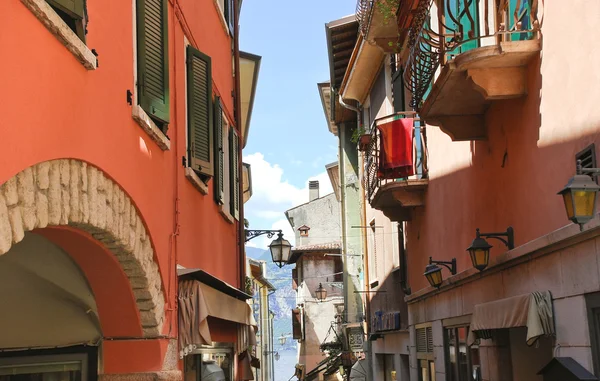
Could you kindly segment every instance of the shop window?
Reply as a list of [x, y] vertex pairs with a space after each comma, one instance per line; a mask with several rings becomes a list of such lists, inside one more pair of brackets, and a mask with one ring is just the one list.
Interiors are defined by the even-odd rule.
[[457, 327], [446, 327], [444, 330], [444, 346], [446, 362], [446, 372], [448, 381], [466, 381], [477, 380], [480, 373], [480, 363], [478, 346], [474, 345], [470, 347], [467, 344], [467, 339], [469, 332], [469, 326], [461, 326]]
[[97, 347], [68, 347], [56, 349], [7, 352], [0, 355], [0, 381], [97, 381]]
[[585, 296], [588, 320], [588, 326], [590, 335], [592, 355], [594, 368], [594, 373], [596, 376], [600, 375], [600, 292], [597, 293], [587, 294]]
[[185, 373], [184, 377], [186, 381], [220, 380], [233, 381], [234, 371], [233, 356], [233, 352], [230, 347], [222, 346], [224, 347], [214, 346], [215, 347], [197, 349], [191, 354], [185, 357]]

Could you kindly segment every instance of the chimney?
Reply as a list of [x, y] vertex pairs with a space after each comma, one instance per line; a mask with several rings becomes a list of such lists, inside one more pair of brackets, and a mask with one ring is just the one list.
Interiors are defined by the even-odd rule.
[[312, 180], [314, 181], [309, 181], [309, 202], [319, 198], [319, 181], [317, 180]]

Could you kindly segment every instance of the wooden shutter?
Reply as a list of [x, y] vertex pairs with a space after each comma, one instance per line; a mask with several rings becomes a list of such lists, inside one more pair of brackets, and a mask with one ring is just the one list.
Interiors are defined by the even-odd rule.
[[224, 157], [223, 134], [223, 115], [220, 97], [216, 97], [214, 105], [214, 144], [215, 148], [214, 152], [215, 158], [215, 175], [214, 179], [215, 191], [215, 199], [220, 204], [224, 204]]
[[417, 352], [422, 353], [427, 353], [427, 341], [428, 343], [427, 336], [427, 328], [423, 327], [425, 328], [420, 328], [416, 329], [416, 342]]
[[65, 13], [71, 17], [75, 19], [84, 19], [84, 0], [46, 0], [50, 5], [56, 8]]
[[232, 34], [233, 36], [234, 31], [233, 27], [234, 23], [234, 15], [235, 9], [234, 4], [234, 0], [224, 0], [224, 15], [227, 22], [230, 34]]
[[149, 116], [161, 122], [168, 123], [170, 114], [169, 105], [168, 45], [167, 10], [167, 0], [137, 0], [137, 53], [138, 71], [137, 75], [139, 104]]
[[292, 309], [292, 315], [293, 335], [293, 339], [300, 340], [302, 339], [302, 330], [301, 317], [301, 313], [300, 309]]
[[186, 62], [187, 66], [188, 129], [188, 153], [191, 168], [200, 173], [209, 176], [214, 175], [213, 162], [214, 155], [213, 150], [212, 95], [211, 62], [210, 58], [191, 46], [188, 46]]
[[295, 269], [292, 269], [292, 288], [293, 290], [297, 290], [298, 286], [298, 272], [297, 268], [293, 268]]
[[240, 182], [239, 159], [239, 136], [233, 127], [231, 127], [229, 135], [229, 164], [230, 168], [229, 172], [230, 178], [230, 210], [231, 214], [235, 219], [239, 219], [240, 195], [239, 190]]
[[403, 73], [403, 69], [399, 69], [392, 75], [392, 85], [393, 103], [394, 111], [396, 112], [405, 111], [404, 86]]

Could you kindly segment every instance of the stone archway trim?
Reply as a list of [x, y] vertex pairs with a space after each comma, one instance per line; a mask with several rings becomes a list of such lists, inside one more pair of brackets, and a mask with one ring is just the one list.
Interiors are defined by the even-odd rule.
[[82, 161], [71, 159], [60, 159], [39, 163], [20, 172], [0, 186], [0, 256], [9, 251], [12, 245], [22, 241], [25, 231], [52, 226], [72, 226], [89, 233], [114, 254], [120, 263], [130, 282], [140, 314], [141, 323], [145, 337], [156, 337], [160, 335], [164, 317], [164, 298], [158, 265], [154, 260], [154, 251], [148, 234], [139, 212], [123, 189], [97, 168]]

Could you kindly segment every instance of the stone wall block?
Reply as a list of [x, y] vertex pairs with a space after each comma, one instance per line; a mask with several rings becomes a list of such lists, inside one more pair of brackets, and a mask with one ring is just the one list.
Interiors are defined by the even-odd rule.
[[96, 209], [97, 211], [97, 215], [98, 227], [101, 229], [105, 229], [106, 225], [106, 211], [108, 208], [106, 202], [106, 197], [104, 193], [103, 192], [99, 192], [97, 198], [97, 205]]
[[136, 218], [138, 214], [136, 208], [134, 204], [130, 202], [130, 218], [129, 220], [132, 227], [135, 227], [136, 223]]
[[42, 190], [48, 189], [49, 185], [49, 175], [50, 163], [48, 162], [44, 162], [37, 164], [35, 168], [36, 170], [36, 179], [37, 187]]
[[70, 210], [70, 191], [68, 187], [64, 187], [62, 190], [62, 209], [60, 225], [67, 225], [69, 224]]
[[132, 289], [145, 289], [149, 287], [148, 281], [149, 280], [144, 277], [130, 277], [129, 279]]
[[69, 186], [70, 184], [70, 162], [67, 158], [63, 160], [59, 160], [59, 165], [61, 177], [61, 184], [64, 186]]
[[80, 162], [80, 168], [81, 184], [81, 188], [82, 192], [86, 192], [87, 194], [88, 184], [87, 167], [87, 163], [82, 162], [81, 164]]
[[47, 226], [49, 221], [48, 210], [48, 200], [46, 195], [39, 191], [36, 194], [36, 206], [37, 224], [36, 224], [38, 228], [43, 228]]
[[129, 230], [130, 228], [130, 220], [131, 202], [130, 198], [126, 195], [125, 196], [125, 204], [123, 212], [124, 219], [125, 229]]
[[12, 206], [17, 204], [19, 200], [18, 192], [17, 187], [17, 177], [13, 177], [7, 181], [3, 186], [4, 188], [4, 193], [7, 207], [8, 206]]
[[70, 163], [70, 184], [69, 188], [70, 196], [70, 209], [69, 220], [76, 223], [81, 222], [81, 218], [80, 187], [80, 172], [78, 162], [73, 159]]
[[35, 206], [35, 190], [33, 173], [34, 173], [33, 169], [30, 167], [17, 174], [17, 181], [19, 197], [19, 202], [21, 206], [21, 211], [25, 230], [31, 230], [35, 229], [37, 221]]
[[50, 168], [49, 175], [49, 187], [47, 195], [48, 195], [49, 211], [49, 225], [58, 225], [60, 222], [62, 212], [61, 207], [61, 201], [62, 193], [61, 195], [60, 176], [60, 169], [57, 161], [53, 161]]
[[106, 179], [104, 187], [104, 189], [106, 196], [107, 204], [111, 206], [112, 209], [113, 199], [113, 194], [114, 194], [113, 190], [114, 186], [112, 182], [108, 179]]
[[97, 182], [98, 170], [94, 167], [88, 165], [88, 185], [89, 207], [89, 223], [95, 227], [98, 223], [98, 214], [97, 207], [98, 209], [97, 197], [98, 199]]
[[103, 173], [99, 171], [97, 177], [98, 175], [97, 182], [97, 188], [98, 192], [102, 192], [105, 191], [105, 183], [110, 180], [106, 179], [106, 178]]
[[80, 195], [80, 201], [81, 221], [79, 222], [86, 224], [89, 222], [89, 199], [88, 193], [83, 191], [83, 187], [82, 189], [82, 193]]
[[149, 299], [147, 300], [138, 300], [136, 301], [139, 309], [141, 310], [139, 311], [144, 311], [153, 310], [155, 306], [153, 301]]
[[153, 327], [143, 327], [143, 332], [144, 336], [148, 337], [152, 337], [159, 336], [160, 334], [160, 328], [157, 326]]
[[146, 274], [145, 273], [142, 268], [138, 262], [134, 261], [126, 260], [128, 261], [121, 261], [121, 266], [125, 272], [128, 276], [143, 276]]
[[8, 210], [5, 198], [0, 191], [0, 255], [4, 254], [9, 251], [12, 244], [12, 236], [13, 238], [12, 230], [8, 214]]
[[12, 243], [17, 243], [21, 241], [24, 237], [24, 229], [22, 217], [21, 208], [17, 206], [10, 209], [8, 213], [10, 222], [12, 229]]
[[105, 228], [110, 231], [114, 221], [113, 218], [113, 212], [109, 204], [107, 203], [106, 207], [104, 211], [105, 215]]

